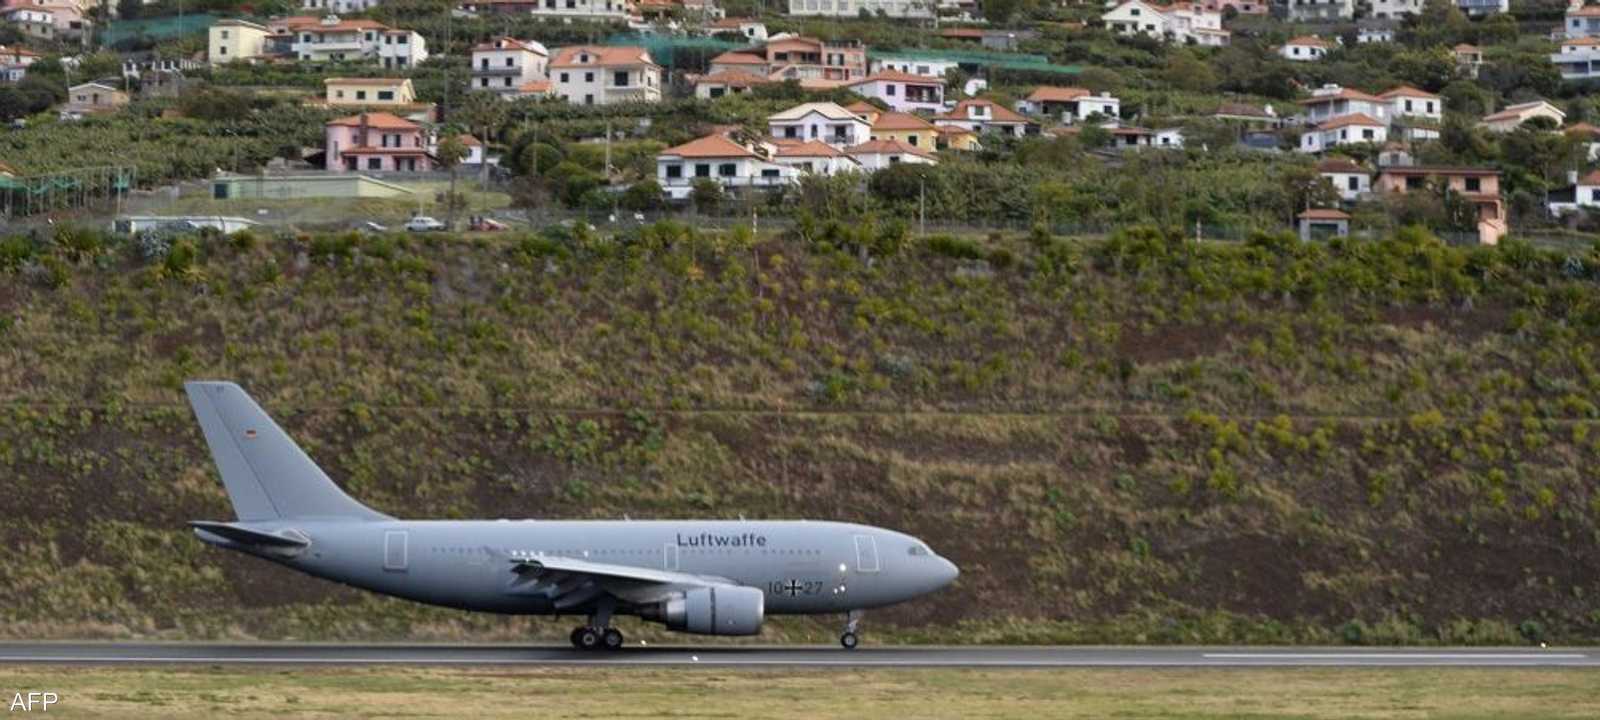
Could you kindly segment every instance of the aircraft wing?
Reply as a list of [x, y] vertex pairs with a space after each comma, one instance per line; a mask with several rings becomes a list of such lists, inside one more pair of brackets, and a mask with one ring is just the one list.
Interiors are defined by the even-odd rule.
[[552, 600], [557, 609], [577, 607], [605, 593], [634, 602], [650, 602], [690, 588], [738, 585], [727, 578], [613, 564], [560, 556], [513, 556], [490, 548], [489, 553], [509, 564], [513, 576], [506, 592], [517, 594], [542, 595]]

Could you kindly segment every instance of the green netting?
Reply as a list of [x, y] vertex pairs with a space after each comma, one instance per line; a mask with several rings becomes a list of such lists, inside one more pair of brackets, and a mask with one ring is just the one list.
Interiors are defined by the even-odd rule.
[[915, 60], [955, 62], [964, 66], [989, 67], [1016, 70], [1077, 74], [1082, 70], [1081, 66], [1050, 63], [1048, 57], [1042, 55], [973, 50], [902, 50], [877, 52], [868, 50], [868, 58], [902, 58]]
[[101, 43], [114, 46], [126, 40], [142, 37], [157, 40], [164, 40], [195, 33], [202, 33], [217, 20], [217, 16], [208, 14], [186, 15], [180, 19], [176, 16], [112, 22], [101, 31]]
[[675, 66], [674, 58], [677, 51], [691, 51], [719, 53], [739, 48], [746, 45], [708, 37], [675, 37], [656, 35], [642, 35], [625, 33], [609, 36], [603, 44], [610, 46], [631, 45], [644, 47], [658, 64], [669, 67]]

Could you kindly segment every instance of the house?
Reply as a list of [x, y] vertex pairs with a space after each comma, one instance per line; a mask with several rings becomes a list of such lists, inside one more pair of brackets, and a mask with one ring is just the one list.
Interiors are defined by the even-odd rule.
[[1221, 14], [1231, 7], [1238, 15], [1266, 15], [1270, 11], [1271, 5], [1270, 0], [1204, 0], [1200, 4], [1205, 10]]
[[1390, 142], [1385, 144], [1378, 154], [1375, 162], [1379, 168], [1392, 167], [1401, 167], [1414, 165], [1414, 158], [1403, 143], [1396, 142]]
[[771, 37], [758, 51], [765, 62], [765, 74], [770, 78], [778, 80], [826, 80], [844, 82], [852, 82], [866, 77], [866, 50], [861, 44], [830, 44], [816, 39], [784, 34]]
[[208, 44], [207, 59], [210, 64], [215, 65], [236, 61], [247, 61], [266, 55], [266, 41], [271, 32], [267, 27], [240, 19], [224, 19], [212, 24], [208, 29]]
[[1574, 172], [1569, 174], [1570, 185], [1559, 190], [1554, 190], [1549, 193], [1549, 208], [1552, 214], [1559, 215], [1584, 210], [1600, 210], [1600, 171], [1594, 171], [1580, 177]]
[[933, 121], [936, 126], [953, 126], [963, 128], [981, 134], [994, 133], [1019, 137], [1037, 130], [1037, 125], [1007, 108], [990, 100], [982, 98], [972, 98], [959, 101], [949, 112], [934, 117]]
[[1282, 46], [1277, 49], [1277, 54], [1289, 60], [1301, 62], [1319, 60], [1338, 45], [1314, 36], [1297, 36], [1289, 40]]
[[1036, 89], [1026, 98], [1018, 103], [1017, 110], [1024, 114], [1050, 116], [1068, 124], [1094, 116], [1115, 121], [1120, 117], [1120, 101], [1108, 93], [1095, 94], [1086, 88], [1042, 86]]
[[1600, 34], [1565, 40], [1560, 43], [1559, 51], [1550, 55], [1550, 60], [1559, 70], [1563, 79], [1570, 81], [1592, 80], [1600, 77]]
[[1485, 116], [1479, 124], [1492, 132], [1510, 132], [1529, 120], [1539, 117], [1549, 118], [1558, 128], [1565, 123], [1565, 113], [1547, 101], [1540, 100], [1508, 106], [1498, 112]]
[[1378, 95], [1380, 99], [1388, 101], [1390, 117], [1417, 117], [1437, 121], [1442, 121], [1443, 103], [1440, 96], [1409, 86], [1397, 86]]
[[1320, 153], [1330, 148], [1342, 145], [1366, 143], [1384, 143], [1388, 137], [1388, 124], [1363, 114], [1357, 113], [1332, 118], [1303, 133], [1298, 150], [1308, 153]]
[[469, 90], [488, 91], [507, 96], [520, 93], [522, 87], [529, 83], [547, 80], [549, 53], [545, 46], [535, 41], [524, 41], [504, 35], [473, 46], [470, 62], [471, 73], [468, 83]]
[[1361, 44], [1394, 42], [1395, 32], [1393, 25], [1383, 24], [1385, 25], [1362, 25], [1357, 28], [1357, 43]]
[[470, 134], [461, 134], [456, 136], [457, 140], [467, 152], [459, 162], [463, 165], [481, 165], [486, 162], [486, 149], [483, 143]]
[[1497, 13], [1504, 13], [1509, 12], [1509, 0], [1454, 0], [1457, 7], [1470, 17], [1481, 17]]
[[329, 15], [310, 22], [293, 22], [286, 26], [292, 37], [289, 48], [294, 58], [304, 61], [333, 62], [360, 61], [376, 61], [386, 68], [405, 68], [417, 65], [428, 57], [425, 39], [414, 31], [391, 28], [375, 21], [362, 19], [342, 20], [337, 15]]
[[1589, 5], [1578, 2], [1568, 7], [1566, 11], [1563, 26], [1564, 36], [1569, 39], [1575, 39], [1594, 36], [1600, 36], [1600, 5]]
[[1342, 201], [1352, 203], [1361, 199], [1371, 192], [1371, 175], [1365, 168], [1346, 158], [1340, 157], [1329, 157], [1316, 165], [1319, 175], [1329, 182], [1338, 192]]
[[895, 139], [872, 140], [844, 149], [845, 153], [859, 163], [863, 170], [874, 171], [885, 169], [898, 163], [935, 165], [937, 161], [931, 149], [915, 147]]
[[897, 72], [928, 78], [943, 79], [947, 77], [951, 69], [960, 69], [960, 64], [957, 60], [934, 57], [912, 56], [901, 54], [887, 54], [872, 56], [869, 61], [870, 73]]
[[924, 19], [933, 18], [939, 4], [937, 0], [788, 0], [788, 14], [795, 17], [822, 16], [856, 18], [862, 15]]
[[932, 78], [895, 71], [885, 71], [870, 75], [847, 86], [862, 97], [879, 99], [895, 111], [908, 112], [920, 110], [931, 112], [943, 111], [944, 105], [944, 79]]
[[725, 70], [697, 77], [694, 81], [695, 96], [702, 99], [713, 99], [726, 95], [744, 93], [757, 86], [774, 83], [763, 75], [756, 75], [738, 70]]
[[360, 171], [381, 172], [423, 172], [433, 169], [434, 161], [430, 149], [432, 143], [422, 125], [386, 112], [373, 112], [332, 120], [325, 125], [325, 167], [330, 172]]
[[657, 155], [657, 181], [669, 199], [679, 201], [690, 198], [695, 181], [704, 179], [715, 181], [725, 189], [777, 187], [792, 183], [802, 171], [797, 164], [785, 164], [774, 161], [775, 147], [759, 143], [743, 144], [719, 132], [664, 150]]
[[941, 29], [938, 34], [941, 38], [978, 45], [985, 49], [1006, 52], [1013, 52], [1017, 50], [1018, 43], [1034, 39], [1038, 36], [1038, 32], [1031, 30], [1005, 30], [961, 27]]
[[302, 9], [317, 11], [326, 14], [349, 14], [362, 12], [378, 7], [380, 0], [302, 0]]
[[20, 47], [0, 45], [0, 82], [7, 83], [15, 83], [21, 81], [25, 75], [27, 67], [38, 60], [40, 56], [36, 53]]
[[62, 119], [79, 119], [90, 114], [113, 112], [128, 104], [129, 98], [127, 93], [112, 86], [96, 82], [88, 82], [68, 88], [67, 101], [59, 110], [59, 114]]
[[551, 84], [549, 80], [533, 80], [526, 82], [511, 92], [502, 94], [508, 100], [514, 100], [529, 97], [547, 97], [551, 95]]
[[574, 104], [591, 105], [605, 105], [630, 102], [659, 102], [661, 98], [661, 69], [644, 48], [636, 46], [573, 46], [559, 49], [549, 64], [552, 94]]
[[706, 33], [714, 36], [719, 35], [736, 35], [745, 41], [762, 42], [768, 39], [769, 33], [764, 23], [757, 19], [740, 17], [722, 17], [708, 24], [703, 28]]
[[1154, 130], [1153, 146], [1161, 148], [1182, 148], [1184, 144], [1184, 135], [1181, 127], [1170, 127], [1168, 128], [1160, 128]]
[[523, 16], [564, 21], [584, 20], [611, 23], [640, 22], [641, 18], [634, 4], [628, 0], [465, 0], [459, 7], [464, 11], [480, 15], [498, 14], [503, 15]]
[[1420, 14], [1424, 4], [1423, 0], [1366, 0], [1369, 8], [1368, 17], [1387, 20], [1401, 19], [1405, 17]]
[[1293, 22], [1313, 23], [1349, 20], [1354, 16], [1355, 0], [1285, 0], [1284, 5], [1287, 19]]
[[1211, 115], [1212, 119], [1242, 126], [1246, 129], [1262, 130], [1278, 127], [1282, 122], [1271, 105], [1261, 108], [1246, 104], [1223, 102]]
[[24, 35], [46, 40], [80, 39], [91, 26], [78, 5], [52, 2], [32, 2], [21, 0], [0, 9], [0, 18]]
[[810, 174], [833, 175], [844, 172], [857, 171], [861, 169], [861, 164], [841, 150], [820, 141], [808, 140], [803, 141], [781, 140], [773, 140], [776, 151], [770, 159], [775, 163], [795, 168], [800, 175]]
[[1457, 66], [1472, 79], [1476, 79], [1483, 64], [1483, 54], [1480, 48], [1466, 43], [1457, 44], [1451, 51], [1456, 60]]
[[1585, 156], [1588, 162], [1600, 161], [1600, 127], [1587, 123], [1577, 123], [1563, 129], [1564, 133], [1575, 142], [1582, 144], [1585, 149]]
[[416, 103], [415, 93], [410, 78], [328, 78], [324, 80], [325, 90], [325, 102], [331, 107], [350, 106], [408, 106]]
[[1112, 32], [1122, 35], [1144, 35], [1178, 44], [1192, 44], [1206, 46], [1220, 46], [1229, 44], [1230, 33], [1222, 28], [1220, 14], [1189, 3], [1182, 2], [1171, 5], [1160, 5], [1142, 0], [1125, 0], [1101, 16], [1101, 22]]
[[1392, 102], [1383, 98], [1333, 84], [1327, 84], [1313, 91], [1312, 97], [1298, 101], [1304, 110], [1303, 120], [1308, 123], [1320, 123], [1338, 117], [1355, 114], [1365, 115], [1373, 119], [1387, 121], [1391, 111]]
[[894, 140], [922, 150], [938, 148], [939, 130], [931, 123], [918, 116], [901, 112], [872, 113], [868, 116], [871, 122], [870, 140]]
[[1350, 215], [1340, 210], [1334, 209], [1313, 208], [1303, 211], [1297, 215], [1299, 237], [1301, 241], [1325, 240], [1331, 237], [1345, 237], [1349, 235]]
[[804, 103], [768, 117], [769, 134], [774, 138], [796, 140], [816, 140], [841, 148], [859, 144], [869, 139], [871, 127], [866, 119], [835, 103], [827, 102]]
[[935, 125], [938, 136], [936, 147], [941, 150], [970, 151], [980, 150], [982, 146], [976, 131], [957, 125]]
[[1488, 245], [1496, 244], [1508, 232], [1504, 204], [1500, 194], [1498, 171], [1486, 169], [1420, 166], [1392, 166], [1381, 168], [1373, 185], [1378, 193], [1401, 193], [1425, 191], [1440, 187], [1447, 188], [1472, 204], [1477, 216], [1477, 227], [1479, 242]]

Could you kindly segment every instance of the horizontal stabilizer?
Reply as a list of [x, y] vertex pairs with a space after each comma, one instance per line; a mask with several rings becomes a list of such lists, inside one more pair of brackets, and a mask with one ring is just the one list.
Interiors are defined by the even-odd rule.
[[188, 524], [198, 531], [211, 534], [239, 544], [270, 548], [303, 548], [309, 546], [309, 540], [291, 530], [281, 534], [258, 530], [230, 523], [207, 521], [192, 521]]

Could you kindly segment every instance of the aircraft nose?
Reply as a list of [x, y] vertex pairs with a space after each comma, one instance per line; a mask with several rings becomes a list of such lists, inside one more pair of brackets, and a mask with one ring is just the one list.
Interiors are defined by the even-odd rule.
[[938, 567], [935, 572], [936, 582], [935, 588], [941, 588], [946, 586], [956, 580], [960, 572], [958, 567], [947, 559], [940, 557], [938, 560]]

